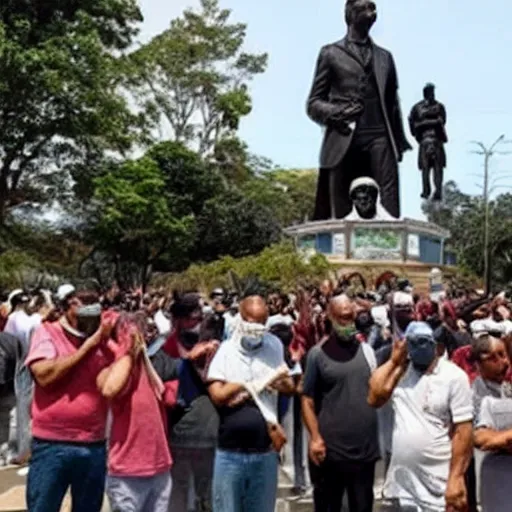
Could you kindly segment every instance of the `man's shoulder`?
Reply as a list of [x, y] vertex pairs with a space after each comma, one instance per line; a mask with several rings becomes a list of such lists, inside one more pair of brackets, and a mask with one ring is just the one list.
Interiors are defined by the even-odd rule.
[[469, 378], [465, 372], [458, 366], [454, 363], [448, 360], [440, 359], [438, 365], [438, 371], [440, 376], [448, 381], [467, 381], [469, 384]]
[[264, 343], [263, 347], [265, 351], [280, 353], [283, 349], [283, 345], [281, 341], [278, 337], [271, 333], [267, 332], [264, 337]]

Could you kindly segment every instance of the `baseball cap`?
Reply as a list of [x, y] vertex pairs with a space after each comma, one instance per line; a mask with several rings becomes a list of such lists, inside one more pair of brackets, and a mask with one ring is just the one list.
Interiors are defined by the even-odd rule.
[[427, 323], [414, 321], [409, 324], [405, 332], [405, 336], [407, 341], [413, 342], [421, 339], [423, 340], [428, 339], [432, 341], [432, 343], [436, 343], [433, 330]]
[[73, 285], [69, 284], [62, 284], [57, 290], [56, 296], [58, 300], [59, 301], [63, 301], [76, 291], [75, 287]]

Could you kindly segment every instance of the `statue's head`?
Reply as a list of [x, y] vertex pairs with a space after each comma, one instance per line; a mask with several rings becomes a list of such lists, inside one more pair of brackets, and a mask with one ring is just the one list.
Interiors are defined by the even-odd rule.
[[345, 13], [345, 19], [348, 26], [357, 26], [368, 30], [369, 31], [377, 19], [377, 12], [376, 3], [372, 0], [346, 0]]
[[353, 204], [359, 216], [363, 219], [369, 220], [374, 219], [377, 213], [377, 203], [379, 196], [379, 186], [372, 178], [366, 177], [354, 179], [350, 185], [349, 194]]
[[435, 85], [432, 83], [427, 83], [424, 88], [423, 91], [424, 96], [425, 100], [431, 101], [435, 100]]

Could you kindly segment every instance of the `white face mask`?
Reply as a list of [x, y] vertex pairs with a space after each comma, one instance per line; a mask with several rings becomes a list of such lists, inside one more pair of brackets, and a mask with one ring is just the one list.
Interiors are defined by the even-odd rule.
[[256, 349], [260, 347], [263, 341], [264, 336], [266, 332], [266, 326], [262, 324], [257, 323], [253, 323], [242, 321], [240, 328], [241, 339], [241, 343], [244, 349], [251, 351]]

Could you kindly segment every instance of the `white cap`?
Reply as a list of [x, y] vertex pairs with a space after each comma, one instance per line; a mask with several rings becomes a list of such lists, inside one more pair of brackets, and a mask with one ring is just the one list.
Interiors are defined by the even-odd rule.
[[396, 306], [414, 306], [414, 301], [413, 296], [409, 293], [404, 292], [400, 291], [398, 291], [393, 294], [393, 304]]
[[377, 183], [373, 178], [367, 177], [359, 177], [361, 178], [357, 178], [351, 182], [349, 189], [349, 196], [353, 191], [359, 187], [364, 186], [369, 186], [373, 187], [377, 190], [379, 191], [380, 189], [379, 185]]
[[69, 284], [62, 284], [57, 290], [57, 298], [60, 302], [61, 301], [65, 300], [70, 294], [74, 293], [76, 289], [73, 285]]
[[16, 289], [9, 294], [7, 302], [11, 303], [12, 299], [16, 296], [24, 293], [22, 289]]

